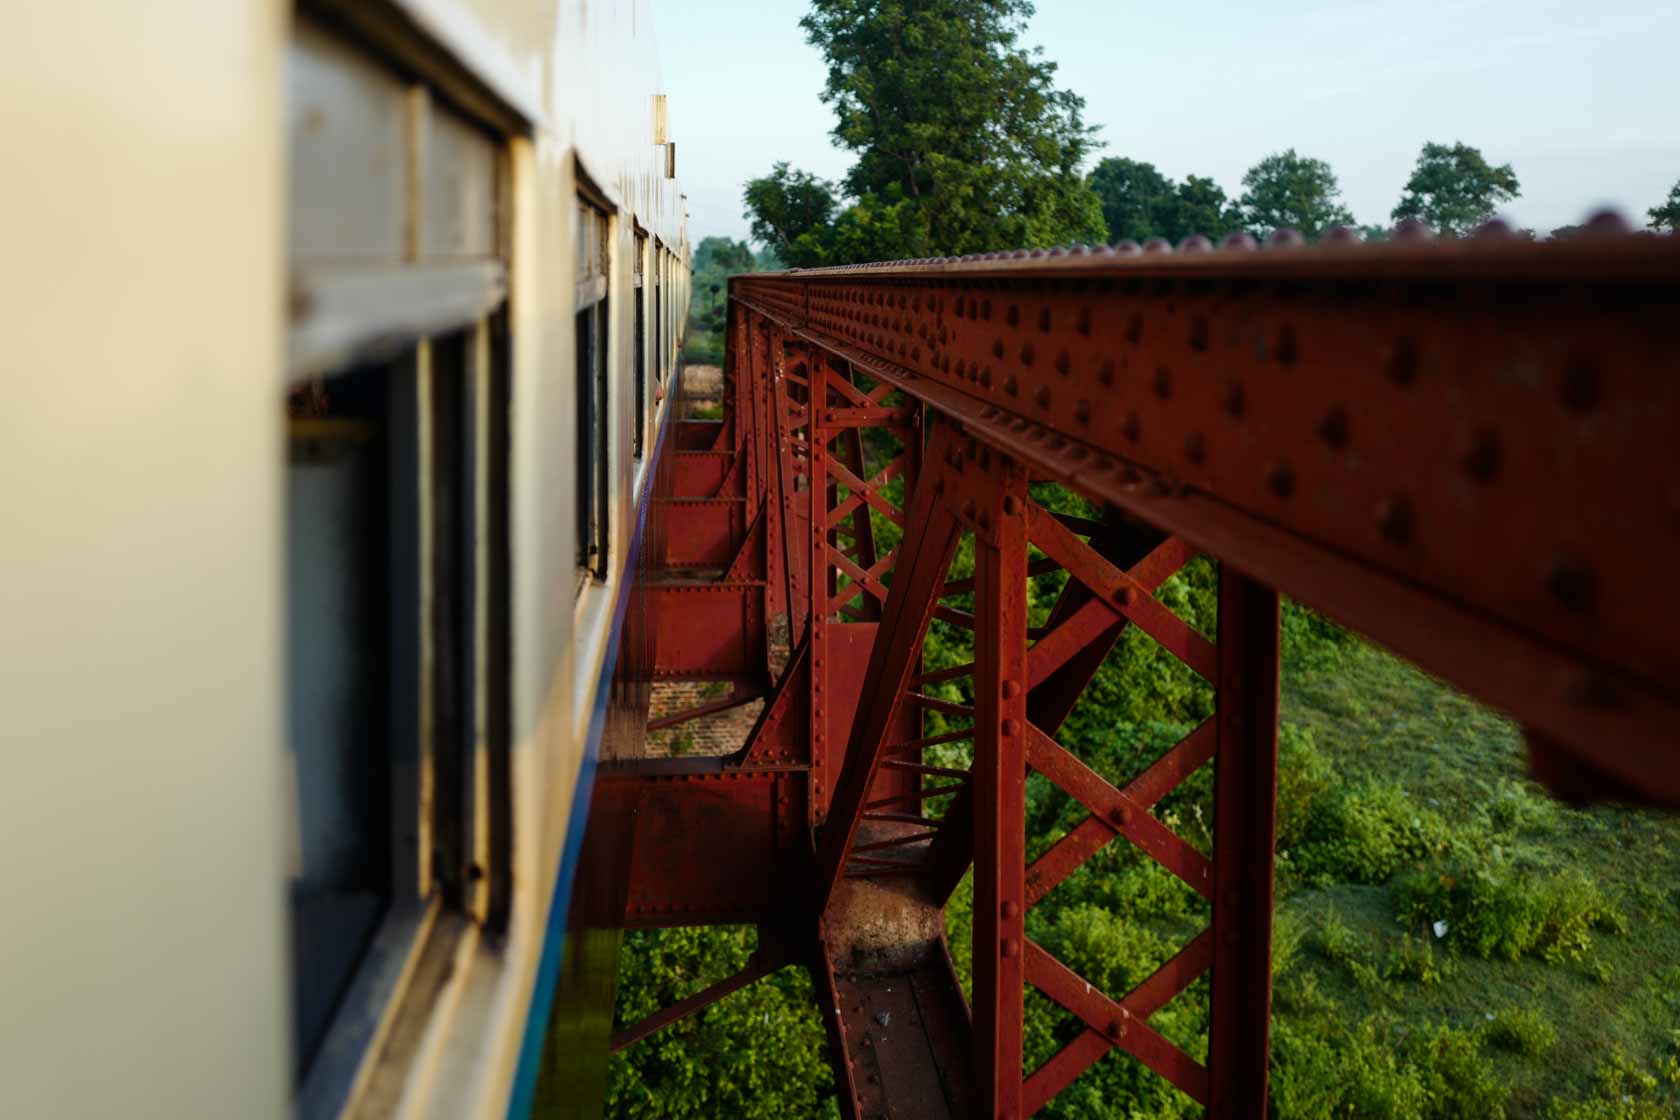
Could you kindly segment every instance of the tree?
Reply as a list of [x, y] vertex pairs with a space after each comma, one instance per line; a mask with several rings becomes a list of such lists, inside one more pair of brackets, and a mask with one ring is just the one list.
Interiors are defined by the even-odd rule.
[[1409, 218], [1420, 218], [1443, 235], [1462, 236], [1493, 217], [1500, 206], [1518, 197], [1521, 187], [1510, 163], [1495, 167], [1487, 162], [1479, 149], [1457, 142], [1450, 146], [1427, 142], [1391, 216], [1397, 221]]
[[1192, 175], [1176, 186], [1149, 163], [1113, 156], [1100, 162], [1090, 176], [1089, 185], [1101, 202], [1110, 241], [1129, 239], [1140, 242], [1157, 235], [1175, 244], [1190, 234], [1201, 233], [1215, 240], [1243, 227], [1240, 214], [1213, 179]]
[[955, 254], [1101, 239], [1100, 205], [1079, 171], [1094, 144], [1094, 129], [1083, 123], [1083, 99], [1054, 85], [1055, 65], [1016, 43], [1033, 8], [1029, 0], [934, 0], [909, 5], [895, 0], [815, 0], [800, 26], [828, 61], [824, 99], [836, 113], [834, 139], [857, 156], [843, 186], [851, 203], [842, 210], [831, 188], [825, 212], [818, 180], [779, 164], [769, 177], [749, 183], [745, 199], [756, 237], [773, 244], [789, 265]]
[[831, 243], [831, 228], [837, 204], [833, 185], [808, 173], [791, 169], [787, 161], [775, 163], [771, 175], [748, 182], [744, 195], [753, 239], [773, 248], [780, 259], [792, 267], [808, 267], [824, 263]]
[[1653, 208], [1648, 211], [1651, 226], [1656, 229], [1665, 229], [1671, 232], [1680, 232], [1680, 181], [1677, 181], [1664, 204]]
[[1316, 238], [1335, 225], [1353, 225], [1352, 213], [1341, 203], [1339, 184], [1329, 164], [1322, 160], [1300, 156], [1293, 148], [1267, 157], [1249, 169], [1242, 180], [1244, 191], [1239, 200], [1245, 222], [1256, 237], [1264, 237], [1279, 229], [1292, 228], [1309, 238]]
[[1100, 201], [1109, 241], [1129, 239], [1140, 242], [1158, 234], [1163, 215], [1173, 204], [1173, 185], [1152, 164], [1121, 157], [1108, 157], [1099, 162], [1089, 177], [1089, 185]]
[[1199, 233], [1216, 240], [1243, 228], [1243, 216], [1240, 210], [1228, 200], [1222, 188], [1210, 178], [1190, 175], [1178, 186], [1173, 199], [1172, 220], [1169, 224], [1170, 231], [1159, 234], [1176, 244], [1189, 235]]

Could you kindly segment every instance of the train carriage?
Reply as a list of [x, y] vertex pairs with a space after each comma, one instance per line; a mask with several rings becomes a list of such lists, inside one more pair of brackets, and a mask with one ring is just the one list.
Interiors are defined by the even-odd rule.
[[[667, 437], [691, 259], [648, 0], [425, 0], [231, 4], [170, 0], [152, 5], [16, 5], [0, 18], [7, 57], [9, 299], [22, 343], [7, 444], [7, 736], [20, 765], [0, 805], [44, 850], [6, 862], [27, 903], [4, 926], [7, 1013], [0, 1016], [0, 1112], [16, 1116], [523, 1116], [532, 1110], [556, 990], [588, 971], [563, 957], [565, 916], [594, 753], [604, 734], [635, 734], [639, 721], [609, 718], [612, 676], [659, 448]], [[578, 1023], [610, 1017], [610, 984], [595, 993]], [[597, 1095], [607, 1022], [589, 1044]], [[550, 1046], [548, 1066], [566, 1069], [565, 1038]]]

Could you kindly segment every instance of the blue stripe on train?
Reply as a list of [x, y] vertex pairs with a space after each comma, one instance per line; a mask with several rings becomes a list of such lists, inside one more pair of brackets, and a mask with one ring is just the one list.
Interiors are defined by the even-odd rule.
[[613, 614], [609, 639], [595, 691], [595, 700], [573, 796], [565, 845], [547, 920], [540, 962], [508, 1110], [509, 1120], [525, 1120], [531, 1113], [549, 1016], [552, 1010], [562, 962], [566, 924], [572, 888], [577, 872], [611, 690], [611, 684], [643, 538], [655, 478], [667, 436], [677, 421], [672, 416], [661, 428], [649, 466]]

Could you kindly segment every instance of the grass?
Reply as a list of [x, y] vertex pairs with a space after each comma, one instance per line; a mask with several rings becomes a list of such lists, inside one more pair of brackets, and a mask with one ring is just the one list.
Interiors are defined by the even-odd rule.
[[[1280, 928], [1303, 926], [1319, 951], [1300, 953], [1278, 976], [1279, 1023], [1316, 1023], [1327, 1005], [1345, 1012], [1375, 1006], [1410, 1034], [1440, 1023], [1483, 1032], [1483, 1053], [1510, 1094], [1504, 1108], [1510, 1117], [1547, 1117], [1585, 1108], [1612, 1081], [1630, 1108], [1641, 1105], [1638, 1077], [1617, 1075], [1618, 1063], [1658, 1082], [1649, 1092], [1651, 1108], [1673, 1108], [1672, 1083], [1660, 1076], [1680, 1048], [1680, 821], [1611, 807], [1573, 809], [1547, 799], [1525, 777], [1520, 734], [1514, 726], [1407, 664], [1357, 643], [1331, 668], [1285, 680], [1283, 720], [1307, 731], [1333, 773], [1348, 786], [1371, 781], [1402, 791], [1423, 819], [1435, 822], [1460, 874], [1525, 874], [1530, 899], [1541, 889], [1594, 892], [1621, 916], [1552, 952], [1482, 955], [1470, 944], [1435, 937], [1427, 914], [1403, 906], [1407, 877], [1440, 875], [1441, 858], [1425, 856], [1381, 883], [1302, 883], [1279, 902]], [[1451, 973], [1426, 982], [1412, 969], [1386, 967], [1405, 944], [1415, 963], [1426, 953]], [[1446, 905], [1450, 891], [1432, 899]]]

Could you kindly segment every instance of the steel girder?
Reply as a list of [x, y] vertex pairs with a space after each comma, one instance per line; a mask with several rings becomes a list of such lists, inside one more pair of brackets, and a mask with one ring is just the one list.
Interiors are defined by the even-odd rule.
[[[727, 545], [699, 534], [677, 548], [733, 558], [728, 576], [758, 580], [766, 605], [743, 626], [784, 626], [793, 652], [741, 751], [679, 775], [650, 765], [615, 778], [666, 806], [665, 854], [633, 864], [629, 896], [689, 907], [624, 915], [627, 925], [756, 920], [775, 949], [715, 995], [784, 960], [804, 960], [816, 975], [848, 1116], [1029, 1116], [1107, 1052], [1126, 1051], [1222, 1117], [1265, 1112], [1280, 589], [1332, 615], [1525, 722], [1538, 773], [1565, 793], [1680, 803], [1680, 768], [1674, 761], [1680, 593], [1664, 574], [1679, 561], [1680, 365], [1670, 341], [1680, 314], [1680, 249], [1669, 239], [1592, 239], [1558, 247], [1500, 242], [1130, 256], [1111, 252], [1002, 257], [737, 278], [731, 286], [728, 418], [714, 428], [686, 427], [677, 446], [716, 457], [676, 472], [705, 498], [740, 497]], [[1119, 837], [1156, 861], [1203, 899], [1209, 924], [1130, 992], [1101, 993], [1027, 935], [1026, 914], [1082, 863]], [[1216, 690], [1215, 715], [1141, 771], [1110, 782], [1055, 739], [1103, 659], [1129, 627], [1159, 644]], [[1154, 591], [1198, 554], [1218, 557], [1218, 635], [1204, 635], [1166, 610]], [[1201, 975], [1212, 977], [1205, 1062], [1151, 1027], [1151, 1015]], [[1049, 1062], [1022, 1068], [1023, 993], [1032, 988], [1063, 1007], [1080, 1028]], [[1035, 772], [1082, 806], [1084, 820], [1040, 851], [1024, 833], [1023, 787]], [[970, 867], [975, 875], [973, 1005], [965, 1002], [946, 948], [942, 905]], [[1161, 798], [1212, 762], [1212, 842], [1198, 849], [1157, 814]], [[927, 671], [921, 645], [934, 622], [972, 634], [973, 662]], [[1051, 478], [1109, 511], [1098, 520], [1053, 513], [1028, 488]], [[765, 637], [706, 638], [726, 674], [765, 659]], [[1059, 571], [1067, 581], [1047, 620], [1028, 625], [1027, 581]], [[670, 595], [661, 638], [724, 625]], [[925, 752], [965, 741], [968, 765], [930, 764]], [[966, 679], [971, 703], [931, 695], [931, 685]], [[972, 541], [973, 573], [950, 570], [963, 541]], [[735, 876], [725, 886], [697, 871], [723, 861]], [[688, 900], [715, 887], [723, 906]]]

